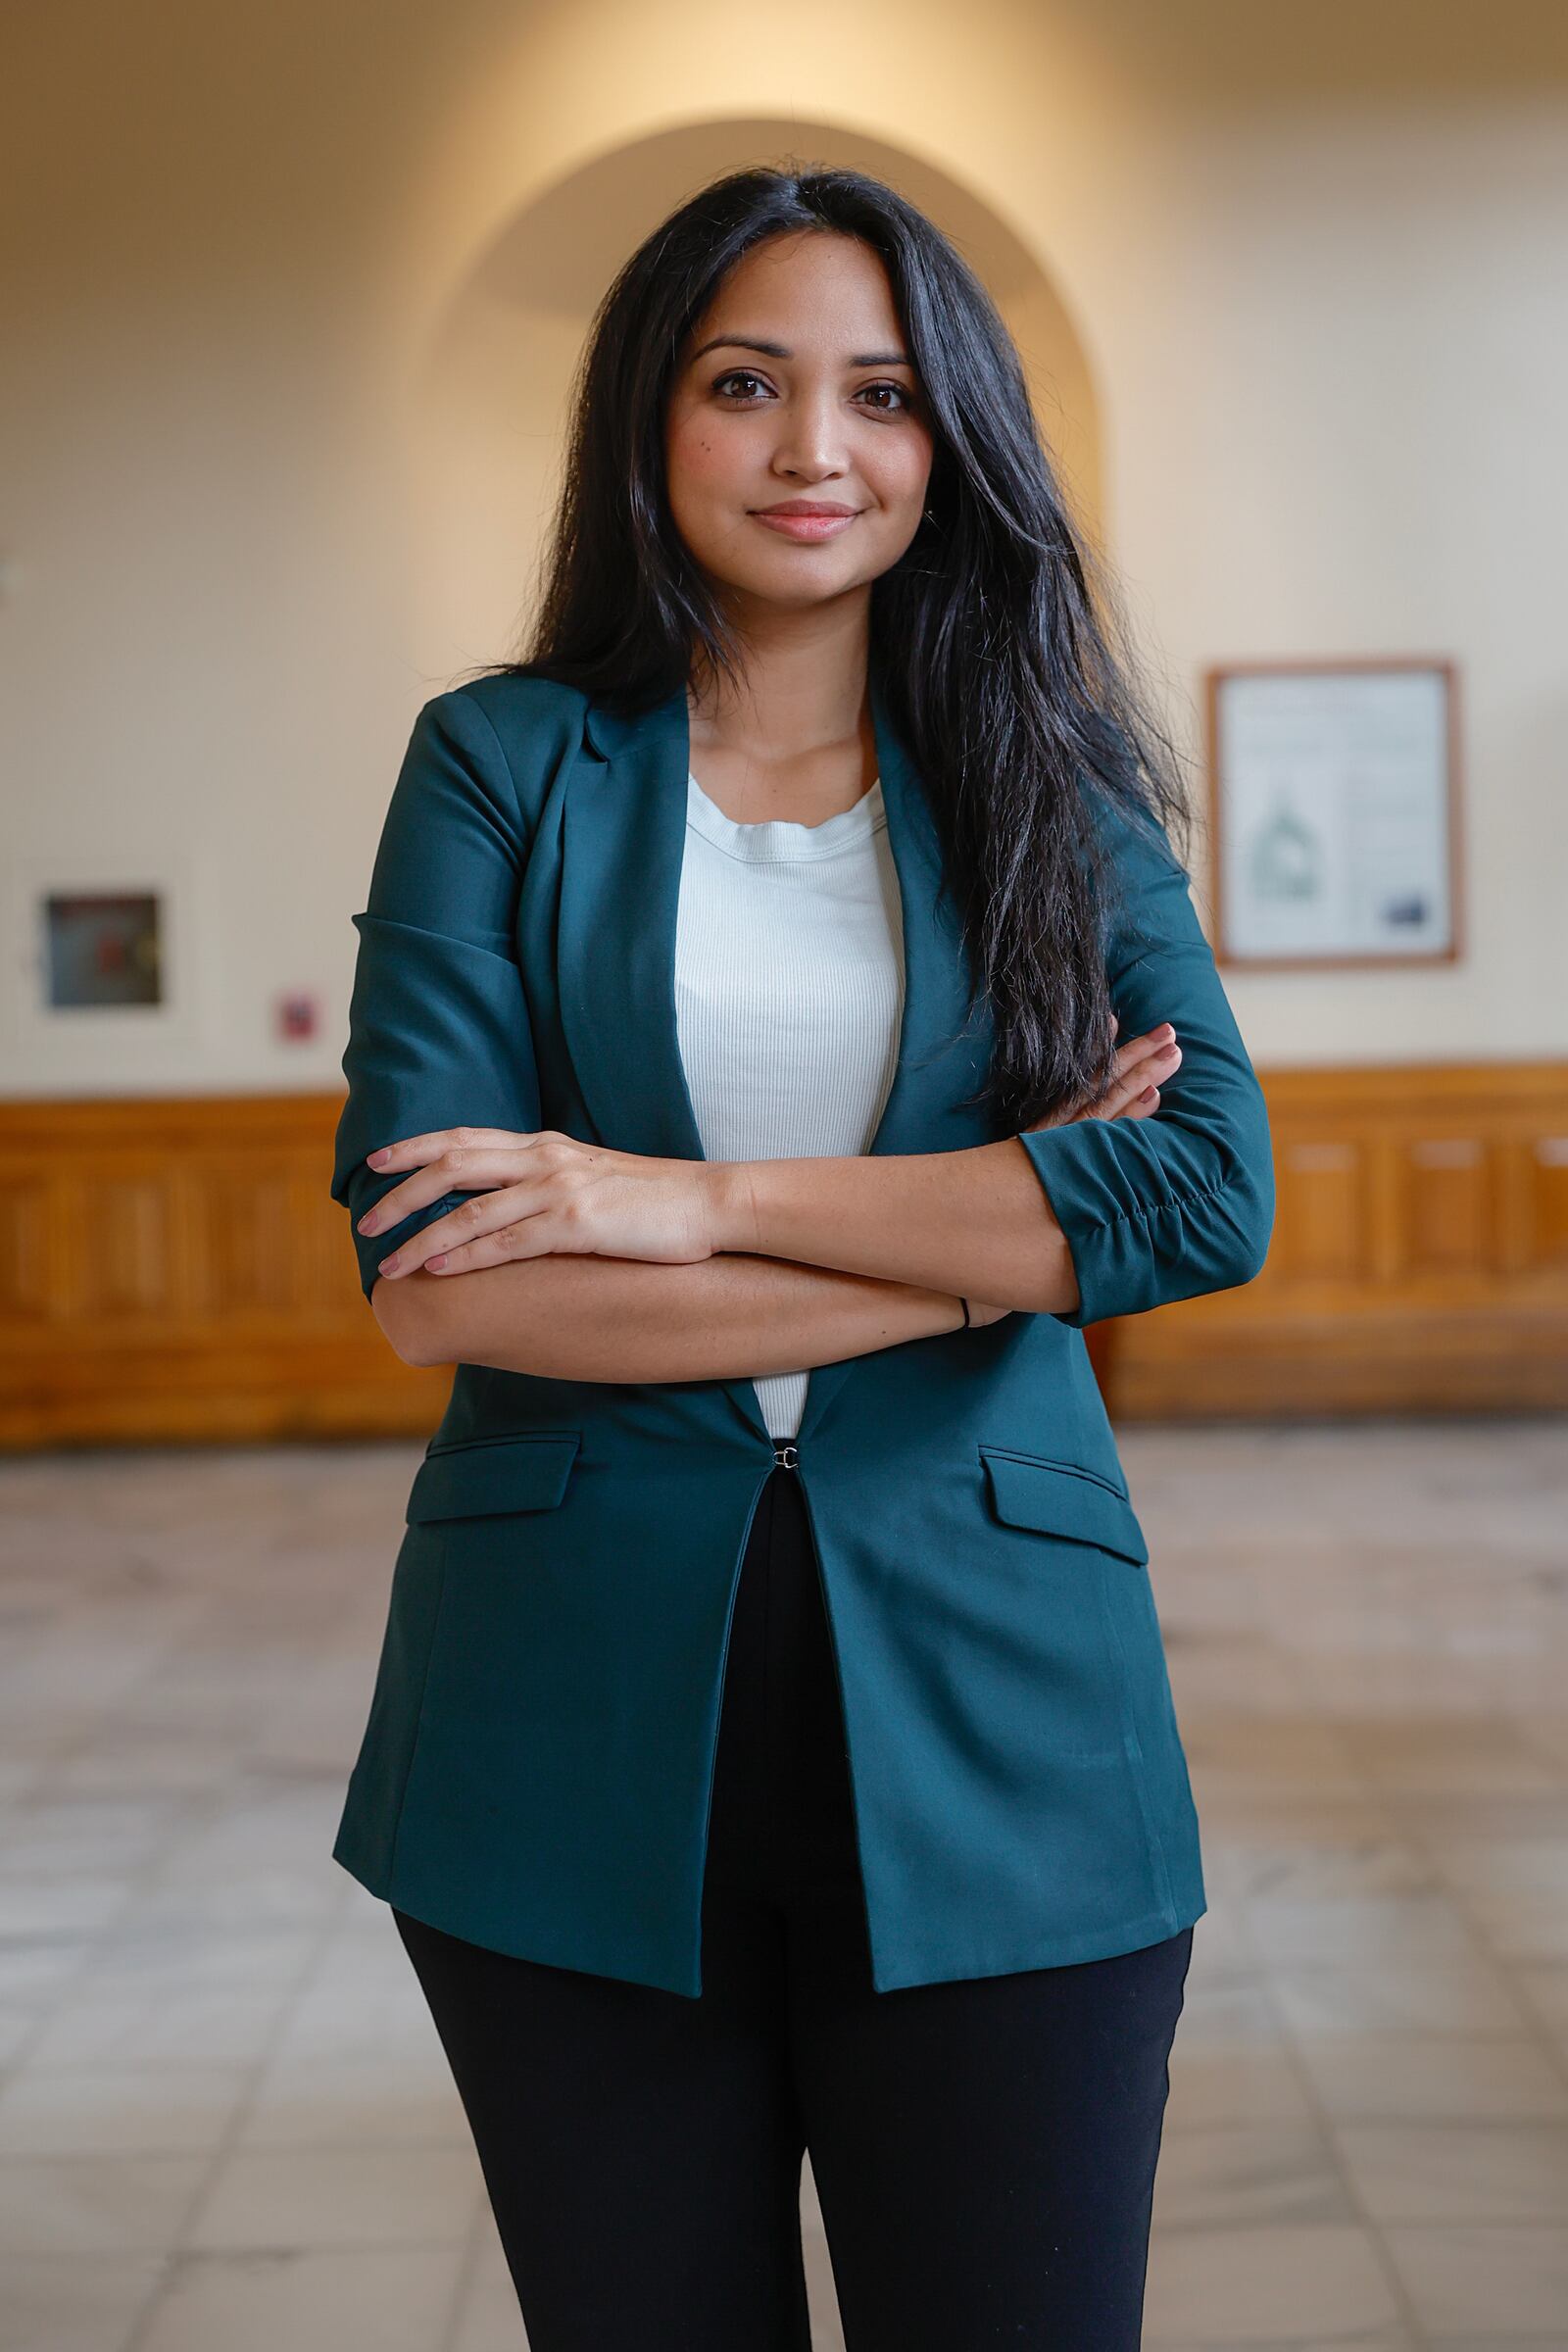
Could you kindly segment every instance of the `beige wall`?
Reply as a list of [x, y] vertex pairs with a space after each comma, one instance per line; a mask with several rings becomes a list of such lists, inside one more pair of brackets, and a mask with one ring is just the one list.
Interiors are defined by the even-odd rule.
[[[0, 394], [7, 497], [0, 513], [0, 754], [13, 870], [0, 905], [0, 1086], [7, 1095], [309, 1087], [336, 1083], [354, 942], [377, 823], [416, 703], [512, 642], [550, 485], [564, 384], [593, 298], [657, 213], [712, 171], [795, 149], [891, 173], [960, 236], [1005, 302], [1078, 493], [1125, 578], [1132, 616], [1191, 741], [1201, 662], [1268, 654], [1450, 653], [1461, 665], [1470, 952], [1452, 971], [1232, 977], [1232, 1000], [1261, 1063], [1505, 1056], [1565, 1051], [1568, 990], [1560, 850], [1568, 698], [1560, 613], [1568, 495], [1560, 439], [1568, 342], [1568, 21], [1560, 10], [1316, 7], [1297, 43], [1273, 11], [1121, 0], [793, 8], [786, 39], [726, 7], [410, 5], [79, 5], [12, 22], [0, 168], [0, 283], [9, 349]], [[28, 878], [111, 879], [135, 862], [174, 875], [186, 1009], [179, 1019], [27, 1020], [20, 913]], [[275, 994], [298, 986], [325, 1001], [319, 1041], [287, 1046], [270, 1033]]]

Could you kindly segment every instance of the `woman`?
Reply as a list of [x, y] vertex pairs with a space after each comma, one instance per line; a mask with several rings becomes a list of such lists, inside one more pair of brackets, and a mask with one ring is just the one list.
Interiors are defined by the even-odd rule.
[[394, 1910], [464, 2098], [534, 2352], [807, 2352], [798, 2191], [808, 2145], [850, 2352], [948, 2352], [997, 2341], [1112, 2352], [1137, 2344], [1170, 2046], [1203, 1894], [1195, 1816], [1138, 1525], [1082, 1336], [1085, 1323], [1250, 1280], [1265, 1254], [1274, 1204], [1266, 1113], [1166, 831], [1185, 812], [1172, 765], [1107, 644], [1006, 331], [974, 275], [917, 210], [861, 173], [753, 171], [709, 186], [651, 235], [609, 291], [588, 347], [547, 595], [530, 656], [433, 699], [416, 717], [363, 914], [333, 1193], [353, 1213], [365, 1292], [401, 1356], [457, 1366], [450, 1406], [415, 1477], [376, 1689], [334, 1854]]

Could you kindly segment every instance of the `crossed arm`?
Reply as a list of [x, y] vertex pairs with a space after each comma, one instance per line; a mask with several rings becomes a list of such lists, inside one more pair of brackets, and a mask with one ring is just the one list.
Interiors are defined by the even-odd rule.
[[[603, 1152], [592, 1180], [625, 1195], [590, 1232], [431, 1273], [421, 1262], [448, 1243], [426, 1235], [474, 1192], [519, 1172], [457, 1184], [449, 1171], [410, 1195], [411, 1156], [388, 1168], [377, 1147], [473, 1122], [513, 1145], [546, 1148], [527, 1005], [512, 938], [520, 854], [515, 792], [492, 731], [464, 689], [421, 710], [388, 814], [361, 930], [332, 1191], [353, 1217], [364, 1291], [395, 1349], [413, 1363], [467, 1362], [555, 1377], [658, 1382], [807, 1369], [960, 1326], [962, 1297], [1081, 1325], [1250, 1281], [1266, 1255], [1275, 1202], [1267, 1110], [1178, 862], [1159, 828], [1123, 810], [1104, 814], [1125, 889], [1105, 942], [1105, 974], [1122, 1038], [1145, 1039], [1172, 1024], [1183, 1066], [1152, 1115], [1079, 1115], [962, 1152], [720, 1163], [661, 1162]], [[656, 1225], [646, 1245], [642, 1218], [652, 1184]], [[593, 1149], [560, 1137], [548, 1146], [593, 1157]], [[378, 1270], [391, 1250], [404, 1252], [393, 1279]]]
[[599, 1257], [553, 1255], [504, 1264], [448, 1280], [418, 1270], [401, 1283], [378, 1279], [370, 1302], [382, 1329], [403, 1360], [417, 1364], [472, 1363], [554, 1378], [613, 1382], [663, 1382], [753, 1377], [803, 1370], [962, 1326], [960, 1298], [933, 1290], [736, 1252], [679, 1265]]
[[[689, 1163], [626, 1158], [558, 1138], [480, 1137], [436, 1154], [440, 1137], [414, 1139], [381, 1157], [402, 1180], [359, 1221], [362, 1237], [443, 1200], [455, 1183], [498, 1186], [450, 1211], [384, 1261], [402, 1270], [374, 1282], [371, 1305], [398, 1352], [413, 1362], [467, 1361], [568, 1378], [663, 1380], [747, 1376], [839, 1360], [963, 1325], [965, 1298], [980, 1322], [1019, 1308], [1070, 1315], [1082, 1304], [1071, 1250], [1020, 1138], [951, 1153]], [[1119, 1047], [1113, 1079], [1092, 1114], [1101, 1119], [1150, 1117], [1182, 1049], [1162, 1028]], [[666, 1231], [691, 1235], [689, 1261], [656, 1262]], [[439, 1250], [475, 1263], [432, 1280], [422, 1261]], [[524, 1221], [508, 1225], [514, 1198], [500, 1188], [515, 1174]]]
[[688, 1172], [710, 1202], [717, 1248], [710, 1257], [675, 1264], [568, 1253], [536, 1256], [440, 1278], [416, 1270], [375, 1282], [370, 1301], [384, 1332], [405, 1360], [429, 1364], [462, 1361], [565, 1378], [661, 1381], [754, 1376], [808, 1368], [963, 1326], [964, 1296], [1011, 1307], [1068, 1311], [1078, 1305], [1078, 1287], [1064, 1234], [1047, 1207], [1026, 1153], [1011, 1139], [961, 1152], [695, 1164]]

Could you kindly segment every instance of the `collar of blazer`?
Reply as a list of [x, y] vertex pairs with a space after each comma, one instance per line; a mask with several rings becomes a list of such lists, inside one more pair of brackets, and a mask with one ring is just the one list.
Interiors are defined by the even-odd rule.
[[[679, 1053], [673, 983], [676, 919], [685, 831], [690, 746], [685, 686], [640, 714], [627, 716], [591, 698], [583, 715], [589, 758], [576, 761], [563, 809], [557, 963], [562, 1024], [589, 1114], [607, 1147], [640, 1154], [696, 1159], [705, 1157]], [[956, 906], [943, 891], [940, 838], [911, 758], [896, 730], [882, 691], [873, 679], [870, 692], [879, 772], [902, 906], [905, 991], [896, 1072], [869, 1152], [900, 1154], [961, 1149], [996, 1140], [995, 1124], [986, 1109], [962, 1101], [982, 1085], [994, 1039], [983, 1005], [970, 1014], [963, 945]], [[859, 1357], [812, 1369], [800, 1433], [805, 1438]], [[750, 1379], [722, 1383], [749, 1425], [766, 1437]]]

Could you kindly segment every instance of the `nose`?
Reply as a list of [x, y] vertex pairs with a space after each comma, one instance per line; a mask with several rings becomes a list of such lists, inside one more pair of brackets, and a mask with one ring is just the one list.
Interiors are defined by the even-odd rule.
[[818, 394], [804, 393], [779, 407], [779, 436], [773, 462], [774, 469], [814, 483], [847, 473], [849, 463], [837, 396], [829, 387]]

